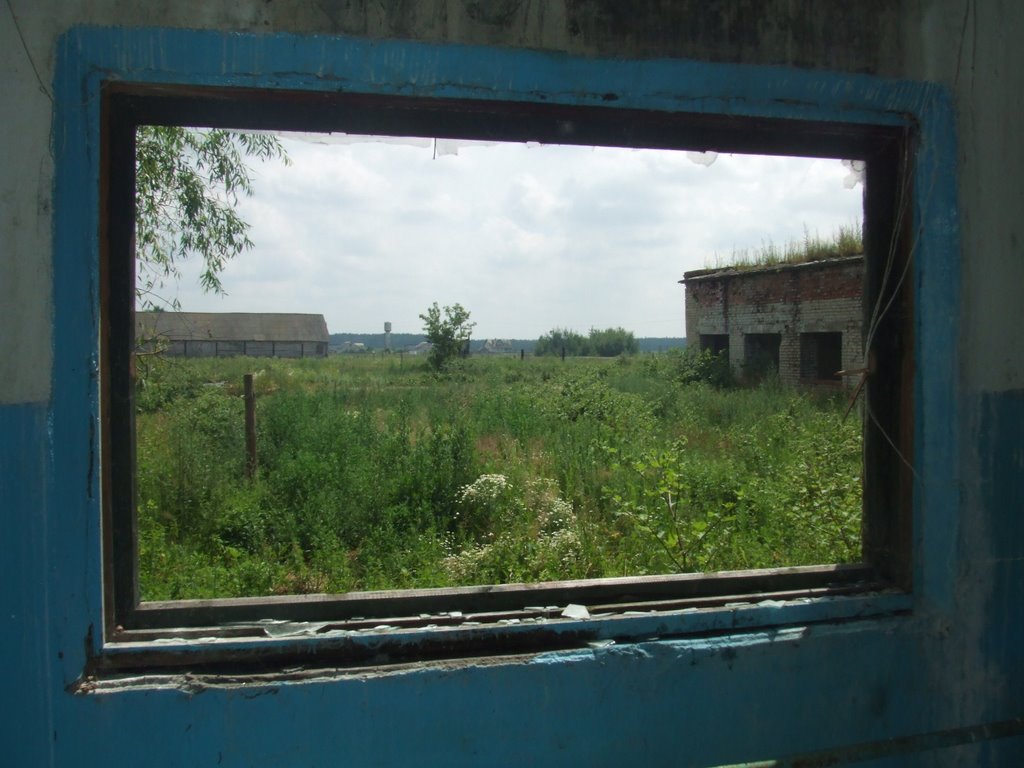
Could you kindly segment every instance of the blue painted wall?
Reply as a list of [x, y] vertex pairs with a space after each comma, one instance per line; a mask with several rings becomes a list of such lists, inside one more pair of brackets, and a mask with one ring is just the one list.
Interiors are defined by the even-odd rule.
[[[1024, 716], [1024, 623], [1019, 609], [1024, 588], [1024, 551], [1019, 509], [1024, 495], [1024, 392], [967, 392], [958, 379], [961, 256], [954, 106], [947, 91], [937, 85], [850, 75], [678, 61], [613, 61], [517, 51], [330, 38], [85, 28], [71, 31], [59, 42], [54, 90], [54, 362], [50, 402], [0, 407], [0, 495], [6, 534], [0, 538], [0, 571], [5, 587], [0, 642], [8, 673], [0, 703], [0, 762], [11, 765], [509, 765], [622, 764], [711, 765], [783, 756], [1002, 723]], [[731, 632], [711, 639], [679, 638], [505, 660], [479, 661], [330, 676], [318, 680], [200, 689], [157, 679], [117, 692], [74, 694], [65, 690], [82, 672], [87, 648], [98, 651], [101, 614], [98, 490], [96, 361], [99, 83], [107, 79], [536, 100], [602, 104], [603, 93], [618, 93], [620, 106], [894, 124], [913, 118], [922, 128], [913, 210], [919, 235], [912, 274], [920, 298], [916, 328], [917, 470], [921, 478], [915, 513], [915, 592], [908, 602], [870, 606], [863, 618], [839, 623], [848, 603], [779, 608], [772, 627]], [[952, 747], [923, 735], [897, 763], [1012, 765], [1024, 761], [1024, 740], [1017, 736]], [[639, 618], [653, 638], [680, 624]], [[736, 614], [725, 610], [717, 620], [729, 627]]]

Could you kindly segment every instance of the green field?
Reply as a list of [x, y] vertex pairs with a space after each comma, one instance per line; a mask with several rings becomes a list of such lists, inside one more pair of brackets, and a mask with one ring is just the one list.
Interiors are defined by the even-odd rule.
[[[219, 360], [152, 359], [140, 365], [136, 404], [139, 554], [142, 599], [154, 600], [501, 583], [858, 561], [860, 555], [861, 437], [858, 418], [842, 419], [844, 404], [785, 390], [769, 383], [750, 390], [709, 385], [722, 371], [711, 361], [671, 352], [611, 359], [471, 358], [438, 375], [417, 359], [378, 355], [292, 361], [238, 358]], [[256, 373], [259, 470], [254, 480], [246, 479], [242, 376]]]

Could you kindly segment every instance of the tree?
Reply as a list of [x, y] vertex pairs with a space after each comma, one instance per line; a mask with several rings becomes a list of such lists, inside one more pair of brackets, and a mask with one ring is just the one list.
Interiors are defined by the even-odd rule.
[[540, 336], [533, 352], [537, 356], [559, 356], [564, 354], [571, 357], [584, 356], [589, 356], [591, 352], [587, 338], [572, 330], [555, 327], [550, 333]]
[[591, 328], [588, 338], [570, 329], [555, 328], [549, 333], [539, 338], [534, 350], [534, 355], [560, 355], [564, 352], [568, 356], [590, 356], [613, 357], [622, 354], [636, 354], [640, 346], [633, 333], [620, 327], [601, 330]]
[[443, 319], [441, 309], [435, 301], [427, 312], [419, 316], [424, 322], [424, 330], [428, 342], [432, 345], [428, 361], [435, 370], [442, 370], [454, 359], [467, 350], [472, 330], [475, 326], [475, 322], [470, 322], [470, 313], [458, 303], [443, 307]]
[[634, 334], [620, 327], [599, 330], [592, 328], [589, 334], [589, 341], [595, 355], [603, 357], [613, 357], [623, 354], [634, 354], [638, 352], [639, 346]]
[[168, 281], [180, 278], [179, 263], [195, 254], [204, 259], [200, 282], [204, 290], [223, 293], [220, 275], [228, 261], [254, 245], [248, 236], [249, 225], [235, 212], [240, 196], [252, 196], [252, 175], [246, 159], [280, 159], [288, 165], [287, 154], [277, 138], [271, 135], [153, 125], [139, 127], [136, 137], [136, 249], [137, 271], [136, 294], [143, 306], [153, 307], [155, 292]]

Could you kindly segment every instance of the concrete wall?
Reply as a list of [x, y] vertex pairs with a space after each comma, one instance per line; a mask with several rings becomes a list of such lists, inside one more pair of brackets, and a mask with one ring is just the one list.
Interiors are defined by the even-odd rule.
[[[860, 369], [864, 364], [862, 331], [863, 317], [862, 295], [863, 261], [857, 259], [748, 270], [725, 270], [713, 274], [687, 273], [685, 310], [687, 336], [695, 342], [704, 334], [729, 335], [729, 361], [736, 375], [743, 377], [746, 364], [746, 334], [776, 334], [781, 335], [778, 364], [779, 380], [790, 386], [813, 383], [802, 379], [801, 335], [808, 333], [837, 332], [842, 334], [842, 370]], [[858, 376], [844, 377], [846, 386], [856, 386]]]
[[[1024, 529], [1019, 508], [1024, 492], [1024, 336], [1006, 330], [1024, 327], [1022, 232], [1024, 145], [1018, 135], [1024, 108], [1023, 6], [1014, 0], [867, 2], [565, 0], [321, 2], [248, 0], [146, 4], [99, 0], [85, 4], [13, 0], [0, 8], [0, 102], [5, 126], [0, 165], [0, 538], [0, 644], [7, 679], [0, 700], [0, 762], [11, 765], [492, 765], [593, 764], [710, 765], [830, 750], [846, 758], [902, 750], [901, 756], [872, 765], [1015, 765], [1024, 761], [1024, 616]], [[440, 89], [526, 98], [538, 92], [595, 105], [609, 92], [634, 106], [728, 110], [780, 116], [912, 114], [926, 129], [915, 186], [917, 253], [912, 273], [920, 301], [916, 340], [914, 590], [906, 602], [733, 608], [696, 630], [640, 616], [629, 642], [521, 657], [324, 674], [302, 681], [271, 680], [205, 685], [178, 679], [146, 679], [119, 691], [79, 695], [68, 691], [99, 642], [100, 588], [95, 386], [95, 228], [97, 139], [94, 81], [77, 67], [87, 61], [144, 79], [293, 83], [336, 69], [384, 91]], [[214, 30], [211, 36], [147, 32], [143, 26]], [[349, 39], [281, 37], [285, 33], [353, 36]], [[114, 27], [64, 35], [79, 23]]]

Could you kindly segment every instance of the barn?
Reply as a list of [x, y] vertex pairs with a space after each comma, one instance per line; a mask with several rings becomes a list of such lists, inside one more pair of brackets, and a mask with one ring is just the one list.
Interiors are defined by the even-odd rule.
[[237, 356], [298, 358], [327, 356], [329, 337], [324, 316], [319, 314], [281, 313], [220, 313], [140, 311], [136, 313], [136, 338], [138, 347], [145, 350], [159, 350], [169, 356], [196, 357], [228, 357]]
[[862, 368], [863, 348], [862, 344], [864, 260], [860, 255], [798, 263], [689, 271], [684, 274], [687, 343], [727, 356], [735, 375], [754, 381], [769, 371], [775, 371], [784, 384], [817, 388], [856, 384], [857, 375], [839, 373]]

